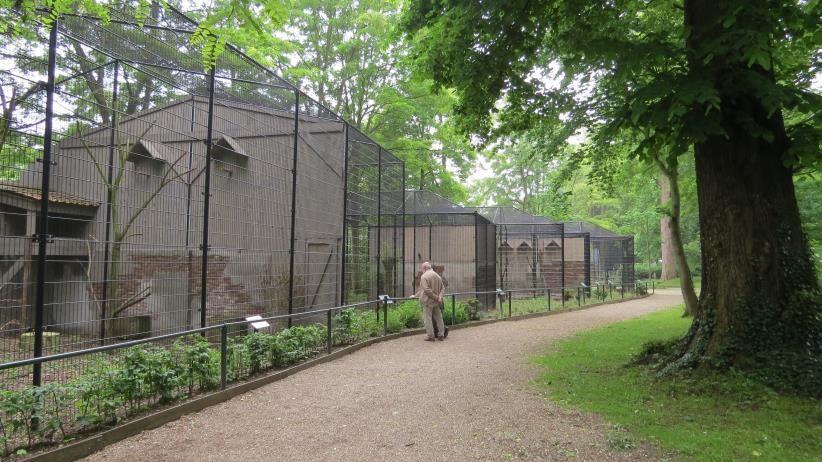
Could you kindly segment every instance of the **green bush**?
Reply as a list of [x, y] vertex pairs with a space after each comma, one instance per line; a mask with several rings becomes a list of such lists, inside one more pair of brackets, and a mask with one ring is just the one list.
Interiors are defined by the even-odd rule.
[[[443, 315], [443, 319], [446, 325], [458, 324], [467, 322], [470, 318], [469, 313], [470, 309], [469, 305], [460, 302], [456, 304], [453, 314], [450, 304], [446, 304]], [[453, 320], [456, 319], [456, 322]]]
[[244, 336], [243, 342], [248, 356], [248, 361], [249, 373], [253, 375], [258, 373], [262, 370], [266, 360], [270, 359], [270, 345], [272, 341], [271, 336], [263, 333], [255, 333]]
[[[402, 328], [414, 329], [417, 328], [422, 327], [422, 311], [418, 301], [410, 300], [398, 304], [393, 313], [402, 325]], [[389, 325], [391, 321], [391, 312], [389, 312]]]
[[218, 350], [212, 349], [209, 343], [204, 337], [197, 335], [192, 335], [176, 341], [172, 349], [172, 353], [181, 363], [181, 369], [180, 373], [184, 383], [188, 386], [189, 395], [193, 394], [195, 385], [199, 386], [200, 390], [206, 390], [216, 387], [219, 382], [220, 354]]

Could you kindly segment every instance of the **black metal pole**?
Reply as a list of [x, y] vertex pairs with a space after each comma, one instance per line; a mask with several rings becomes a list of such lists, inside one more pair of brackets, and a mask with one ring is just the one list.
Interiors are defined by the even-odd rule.
[[206, 144], [206, 151], [204, 183], [203, 214], [203, 227], [201, 247], [202, 252], [201, 269], [201, 289], [200, 312], [200, 327], [203, 328], [207, 326], [207, 313], [206, 313], [208, 290], [207, 291], [208, 269], [209, 239], [209, 227], [210, 189], [211, 166], [213, 137], [214, 104], [215, 82], [216, 66], [211, 68], [209, 79], [209, 91], [207, 125]]
[[478, 292], [480, 291], [479, 276], [478, 278], [479, 273], [480, 261], [479, 257], [480, 251], [480, 245], [478, 237], [479, 216], [477, 212], [474, 212], [474, 230], [475, 252], [475, 275], [474, 279], [475, 281], [475, 285], [474, 290]]
[[343, 200], [343, 219], [342, 236], [343, 236], [341, 249], [342, 257], [340, 288], [340, 305], [345, 305], [347, 299], [345, 294], [346, 286], [346, 264], [348, 221], [347, 218], [348, 208], [348, 179], [349, 157], [349, 127], [348, 123], [344, 123], [344, 134], [345, 138], [344, 155], [344, 175], [343, 179], [344, 183]]
[[[115, 150], [117, 122], [118, 84], [119, 70], [120, 64], [118, 59], [114, 61], [112, 96], [111, 125], [110, 130], [108, 156], [106, 208], [105, 231], [104, 245], [102, 299], [101, 304], [100, 321], [99, 344], [104, 345], [106, 336], [106, 320], [107, 312], [108, 290], [109, 265], [111, 232], [112, 222], [112, 185], [114, 173]], [[91, 260], [87, 264], [92, 265]]]
[[452, 294], [451, 297], [451, 309], [452, 313], [451, 324], [452, 326], [456, 324], [456, 303], [455, 298], [456, 296]]
[[[508, 275], [509, 264], [508, 260], [513, 252], [509, 252], [506, 248], [505, 250], [501, 250], [502, 255], [505, 260], [505, 267], [502, 273], [501, 284], [501, 288], [505, 290], [507, 281], [506, 278]], [[504, 225], [503, 241], [500, 242], [500, 249], [504, 249], [502, 246], [503, 242], [510, 247], [509, 241], [508, 230], [508, 226]], [[517, 286], [513, 284], [516, 287]]]
[[383, 300], [382, 302], [383, 306], [383, 319], [384, 335], [388, 335], [388, 323], [387, 319], [388, 309], [388, 305], [387, 301]]
[[417, 222], [417, 216], [415, 213], [413, 216], [412, 231], [412, 253], [413, 265], [412, 269], [414, 276], [412, 283], [412, 290], [415, 295], [417, 291], [416, 281], [417, 261], [416, 254], [417, 256], [417, 242], [416, 238]]
[[561, 222], [561, 288], [560, 286], [561, 303], [563, 310], [565, 307], [565, 224]]
[[407, 222], [406, 221], [406, 212], [405, 203], [406, 195], [405, 191], [406, 179], [405, 163], [403, 161], [402, 166], [402, 182], [401, 189], [402, 211], [402, 263], [401, 296], [406, 297], [405, 287], [406, 281], [406, 240], [407, 236], [406, 229]]
[[584, 258], [585, 268], [585, 272], [584, 276], [586, 285], [590, 286], [591, 282], [591, 241], [590, 234], [586, 234], [584, 238], [584, 252], [585, 256]]
[[381, 240], [382, 234], [381, 226], [382, 210], [381, 206], [382, 202], [382, 148], [378, 145], [378, 174], [377, 179], [378, 183], [377, 200], [377, 225], [376, 274], [376, 285], [377, 295], [381, 295], [381, 274], [380, 269], [382, 253], [381, 255]]
[[[40, 213], [37, 234], [34, 238], [38, 245], [37, 277], [34, 313], [34, 357], [40, 357], [43, 353], [43, 339], [44, 305], [46, 270], [47, 245], [49, 240], [48, 231], [49, 196], [52, 160], [53, 122], [53, 107], [55, 87], [57, 35], [58, 31], [58, 20], [53, 18], [49, 37], [48, 64], [46, 94], [44, 144], [42, 163], [43, 167], [42, 176]], [[42, 377], [42, 363], [34, 363], [33, 368], [33, 384], [36, 388], [41, 385]]]
[[[300, 93], [298, 89], [295, 94], [294, 136], [292, 168], [292, 187], [290, 233], [289, 262], [289, 280], [288, 303], [288, 315], [293, 314], [293, 300], [294, 288], [295, 246], [296, 214], [297, 178], [298, 156], [299, 122], [299, 115]], [[291, 315], [288, 318], [288, 327], [291, 327], [293, 321]]]

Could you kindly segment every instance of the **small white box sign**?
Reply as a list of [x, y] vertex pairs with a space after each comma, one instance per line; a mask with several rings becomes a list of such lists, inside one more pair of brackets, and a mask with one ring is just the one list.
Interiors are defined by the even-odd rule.
[[256, 330], [259, 330], [265, 328], [270, 327], [270, 324], [266, 321], [262, 320], [262, 316], [258, 315], [253, 315], [255, 316], [246, 317], [245, 320], [251, 322], [251, 326]]

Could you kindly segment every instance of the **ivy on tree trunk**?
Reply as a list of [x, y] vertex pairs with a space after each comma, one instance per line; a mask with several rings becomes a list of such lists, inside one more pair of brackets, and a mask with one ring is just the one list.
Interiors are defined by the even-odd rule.
[[[822, 321], [819, 289], [808, 244], [802, 229], [792, 178], [793, 172], [785, 163], [789, 146], [781, 111], [767, 111], [758, 95], [740, 89], [728, 76], [738, 72], [746, 64], [740, 60], [716, 59], [704, 64], [704, 57], [695, 51], [690, 58], [694, 70], [713, 77], [722, 101], [721, 120], [725, 135], [711, 135], [694, 145], [698, 193], [703, 280], [698, 311], [690, 332], [669, 368], [681, 366], [735, 367], [750, 371], [771, 384], [817, 395], [822, 391]], [[692, 50], [704, 50], [720, 33], [722, 9], [712, 0], [687, 0], [685, 4], [686, 26], [692, 29], [687, 46]], [[749, 118], [772, 135], [756, 136], [747, 125]], [[756, 69], [763, 78], [773, 79], [772, 72], [760, 66]]]

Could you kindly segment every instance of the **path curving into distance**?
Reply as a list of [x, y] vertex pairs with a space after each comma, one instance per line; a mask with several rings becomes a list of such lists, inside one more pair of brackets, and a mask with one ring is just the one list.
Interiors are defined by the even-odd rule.
[[531, 382], [541, 371], [528, 361], [531, 356], [546, 350], [554, 341], [579, 332], [682, 303], [678, 290], [659, 290], [655, 295], [642, 299], [514, 322], [502, 322], [453, 331], [446, 342], [425, 342], [422, 335], [402, 338], [372, 345], [335, 361], [312, 368], [165, 425], [116, 443], [84, 460], [91, 461], [393, 461], [487, 461], [530, 460], [624, 461], [659, 460], [652, 447], [642, 446], [630, 452], [611, 451], [604, 436], [611, 426], [598, 416], [562, 408], [541, 396]]

